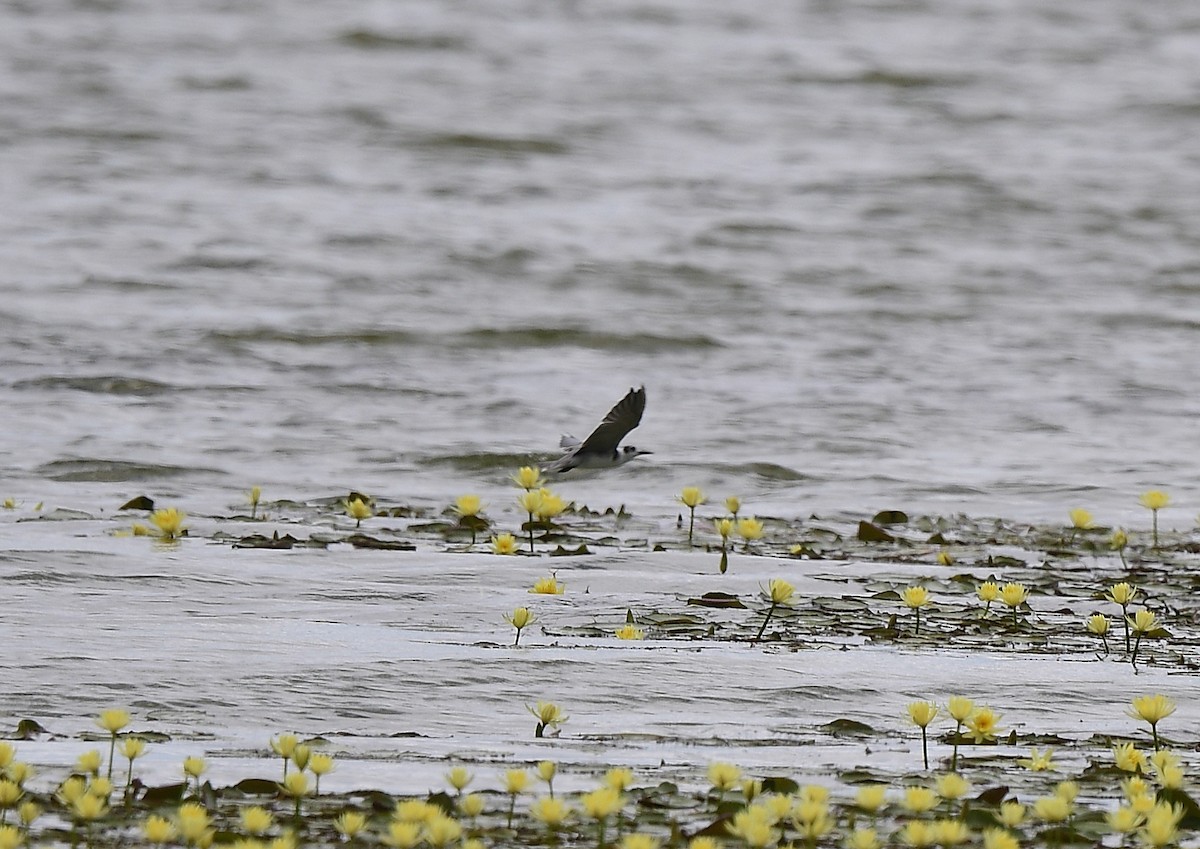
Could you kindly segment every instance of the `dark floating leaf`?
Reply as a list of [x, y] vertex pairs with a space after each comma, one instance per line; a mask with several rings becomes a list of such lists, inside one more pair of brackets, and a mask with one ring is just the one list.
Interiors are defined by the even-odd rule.
[[896, 510], [886, 510], [878, 512], [872, 519], [871, 522], [876, 525], [887, 525], [906, 524], [910, 521], [908, 515], [902, 511]]
[[946, 545], [947, 541], [943, 534], [939, 531], [929, 537], [927, 541], [929, 544]]
[[261, 534], [254, 534], [240, 539], [233, 544], [232, 548], [265, 549], [272, 549], [285, 550], [290, 549], [300, 541], [288, 533], [281, 538], [277, 530], [271, 538]]
[[139, 495], [123, 504], [119, 509], [121, 511], [132, 510], [154, 511], [154, 501], [150, 498], [144, 495]]
[[986, 805], [998, 806], [1007, 796], [1009, 792], [1009, 787], [1005, 786], [997, 786], [983, 791], [976, 796], [976, 801]]
[[50, 733], [41, 724], [34, 720], [26, 718], [18, 722], [15, 737], [20, 740], [30, 740], [40, 735]]
[[878, 733], [871, 726], [855, 720], [844, 718], [838, 718], [817, 728], [833, 735], [841, 737], [848, 736], [857, 737], [874, 736]]
[[393, 550], [412, 551], [416, 550], [416, 545], [409, 542], [397, 540], [382, 540], [362, 534], [352, 534], [344, 540], [356, 548], [383, 550]]
[[188, 786], [185, 782], [175, 784], [146, 788], [142, 799], [143, 803], [150, 807], [156, 807], [171, 804], [176, 804], [182, 801]]
[[687, 604], [692, 605], [716, 608], [734, 608], [745, 609], [746, 605], [741, 602], [738, 596], [722, 592], [708, 592], [697, 598], [689, 598]]
[[709, 837], [727, 839], [731, 836], [728, 829], [731, 819], [729, 816], [723, 816], [718, 818], [708, 825], [697, 831], [692, 833], [688, 838], [701, 837]]
[[255, 778], [248, 778], [240, 781], [232, 787], [236, 790], [247, 795], [277, 795], [280, 791], [280, 787], [278, 783], [272, 780]]
[[896, 537], [876, 525], [861, 520], [858, 525], [857, 539], [863, 542], [896, 542]]
[[477, 515], [471, 516], [461, 516], [458, 521], [458, 525], [467, 530], [473, 530], [477, 532], [489, 530], [491, 524], [487, 519]]
[[1183, 818], [1180, 823], [1183, 828], [1190, 829], [1200, 828], [1200, 805], [1185, 791], [1175, 788], [1163, 788], [1158, 791], [1157, 800], [1161, 803], [1166, 803], [1181, 807], [1184, 813]]
[[560, 545], [550, 552], [550, 556], [566, 556], [587, 555], [592, 553], [585, 544], [581, 543], [576, 549], [567, 549]]
[[789, 795], [798, 792], [800, 786], [797, 781], [787, 777], [779, 776], [766, 777], [762, 781], [762, 789], [764, 793], [774, 793], [782, 795]]

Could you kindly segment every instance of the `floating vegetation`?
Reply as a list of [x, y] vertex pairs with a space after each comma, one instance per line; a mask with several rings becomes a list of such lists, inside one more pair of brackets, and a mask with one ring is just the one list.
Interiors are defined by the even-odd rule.
[[[739, 498], [725, 498], [712, 516], [700, 489], [685, 488], [665, 521], [567, 503], [544, 486], [537, 469], [528, 466], [513, 477], [519, 495], [496, 499], [485, 517], [483, 497], [467, 493], [448, 505], [379, 504], [358, 492], [309, 503], [275, 501], [267, 519], [252, 492], [250, 516], [190, 516], [198, 529], [186, 535], [181, 509], [155, 510], [151, 499], [123, 508], [152, 511], [150, 533], [172, 542], [175, 551], [202, 543], [239, 549], [341, 549], [344, 562], [412, 563], [401, 552], [460, 553], [476, 545], [514, 559], [447, 557], [445, 562], [487, 563], [495, 587], [474, 587], [498, 636], [473, 644], [491, 656], [553, 664], [570, 651], [639, 658], [723, 649], [745, 664], [778, 664], [861, 647], [917, 664], [933, 655], [989, 660], [1003, 656], [1078, 661], [1129, 687], [1128, 708], [1112, 711], [1111, 727], [1074, 736], [1055, 713], [1039, 721], [1052, 727], [1033, 734], [997, 700], [931, 692], [906, 706], [887, 726], [853, 711], [817, 726], [747, 729], [745, 741], [705, 737], [705, 746], [807, 746], [820, 737], [854, 741], [858, 762], [823, 777], [822, 786], [720, 760], [680, 769], [687, 781], [652, 779], [616, 765], [625, 739], [696, 743], [638, 727], [589, 734], [585, 714], [561, 699], [520, 704], [523, 743], [551, 748], [573, 738], [587, 745], [604, 767], [566, 773], [582, 788], [565, 791], [556, 761], [488, 754], [447, 766], [446, 787], [414, 787], [398, 757], [400, 796], [369, 788], [330, 793], [340, 754], [329, 743], [281, 733], [269, 741], [270, 777], [249, 774], [226, 786], [213, 785], [209, 761], [199, 753], [182, 760], [175, 783], [148, 786], [137, 776], [159, 739], [152, 731], [130, 731], [130, 713], [117, 707], [98, 716], [100, 748], [73, 754], [74, 769], [32, 783], [15, 745], [0, 742], [0, 849], [25, 845], [235, 845], [240, 849], [336, 844], [444, 849], [517, 846], [676, 847], [912, 846], [1119, 845], [1166, 846], [1196, 839], [1200, 816], [1189, 779], [1194, 741], [1182, 741], [1172, 698], [1136, 687], [1147, 665], [1167, 673], [1194, 673], [1200, 640], [1200, 546], [1194, 536], [1157, 527], [1165, 498], [1142, 499], [1152, 514], [1148, 529], [1109, 531], [1084, 509], [1068, 511], [1069, 522], [1037, 525], [959, 515], [923, 516], [892, 509], [867, 517], [757, 518]], [[694, 566], [686, 584], [639, 595], [621, 585], [589, 596], [589, 580], [619, 558], [634, 560], [648, 572], [665, 559]], [[912, 741], [902, 770], [876, 763], [873, 752]], [[736, 703], [739, 694], [715, 676], [694, 683]], [[34, 720], [22, 720], [16, 737], [40, 740], [51, 734]], [[424, 596], [373, 589], [372, 601]], [[285, 559], [266, 554], [229, 556], [260, 564]], [[479, 707], [479, 722], [498, 709], [499, 700]], [[409, 608], [404, 627], [423, 627]], [[633, 688], [612, 700], [638, 701]]]
[[[944, 711], [954, 722], [954, 756], [946, 770], [895, 779], [863, 769], [839, 775], [840, 787], [801, 783], [785, 775], [749, 775], [736, 763], [713, 760], [691, 790], [668, 781], [642, 783], [634, 770], [617, 766], [602, 772], [591, 789], [555, 795], [559, 766], [551, 759], [529, 764], [492, 765], [493, 776], [482, 780], [467, 764], [454, 764], [443, 775], [448, 789], [425, 788], [417, 794], [394, 796], [375, 789], [322, 794], [321, 778], [336, 770], [336, 757], [289, 733], [270, 738], [269, 749], [283, 764], [277, 780], [249, 777], [223, 788], [203, 780], [208, 763], [194, 754], [182, 760], [179, 783], [150, 787], [136, 778], [136, 761], [147, 752], [148, 740], [127, 729], [131, 715], [120, 707], [104, 711], [95, 722], [110, 735], [109, 754], [87, 749], [50, 792], [31, 789], [32, 770], [12, 744], [0, 742], [0, 842], [4, 845], [172, 845], [196, 847], [232, 844], [243, 849], [354, 844], [449, 849], [538, 845], [707, 848], [725, 845], [762, 849], [799, 845], [878, 848], [887, 844], [1002, 847], [1136, 841], [1146, 847], [1174, 846], [1200, 827], [1200, 807], [1187, 789], [1187, 772], [1178, 753], [1162, 746], [1157, 727], [1173, 715], [1175, 702], [1158, 693], [1133, 697], [1128, 716], [1150, 725], [1155, 749], [1148, 753], [1132, 741], [1119, 742], [1080, 769], [1066, 772], [1054, 762], [1051, 749], [1030, 746], [1030, 757], [1006, 764], [983, 760], [959, 764], [958, 746], [987, 746], [998, 736], [998, 713], [963, 696], [951, 697]], [[569, 718], [557, 704], [542, 701], [526, 707], [537, 721], [535, 737], [560, 729]], [[908, 706], [909, 719], [921, 729], [927, 763], [926, 731], [941, 714], [942, 706], [921, 700]], [[870, 725], [841, 719], [828, 732], [873, 737]], [[111, 778], [118, 750], [127, 771], [123, 788], [115, 787]], [[546, 786], [544, 793], [532, 786], [533, 776]]]

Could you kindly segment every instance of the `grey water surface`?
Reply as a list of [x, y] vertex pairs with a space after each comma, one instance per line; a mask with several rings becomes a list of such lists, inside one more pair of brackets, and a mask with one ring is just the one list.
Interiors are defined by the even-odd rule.
[[[753, 512], [793, 519], [815, 514], [867, 515], [884, 508], [1064, 521], [1069, 507], [1089, 507], [1103, 524], [1147, 525], [1137, 493], [1159, 487], [1174, 497], [1163, 524], [1188, 529], [1200, 507], [1200, 145], [1200, 9], [1188, 3], [1133, 4], [1119, 0], [928, 0], [449, 2], [9, 0], [0, 9], [0, 495], [33, 504], [106, 515], [138, 493], [198, 516], [228, 514], [253, 484], [270, 500], [330, 498], [355, 488], [388, 503], [437, 508], [472, 490], [514, 522], [508, 474], [531, 457], [551, 453], [565, 430], [582, 436], [631, 385], [648, 387], [647, 415], [631, 441], [656, 453], [616, 473], [562, 485], [565, 497], [669, 523], [682, 485], [743, 497]], [[59, 570], [85, 577], [21, 597], [56, 612], [108, 586], [87, 581], [91, 548], [13, 520], [0, 525], [6, 580], [45, 581]], [[77, 646], [16, 700], [14, 710], [72, 712], [57, 695], [91, 656]], [[229, 549], [190, 539], [187, 556], [150, 551], [131, 568], [152, 576], [163, 562], [197, 575]], [[237, 601], [260, 583], [205, 590]], [[23, 646], [23, 663], [45, 662], [44, 647]], [[170, 703], [184, 705], [190, 683], [184, 676]], [[248, 704], [270, 703], [274, 682]]]

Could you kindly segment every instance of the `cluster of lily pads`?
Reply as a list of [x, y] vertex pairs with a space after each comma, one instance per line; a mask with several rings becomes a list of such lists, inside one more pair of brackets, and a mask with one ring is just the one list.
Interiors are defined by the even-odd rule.
[[[879, 849], [886, 845], [1014, 849], [1023, 845], [1125, 845], [1132, 840], [1149, 849], [1179, 845], [1200, 827], [1200, 808], [1189, 791], [1181, 755], [1167, 747], [1158, 727], [1174, 713], [1175, 703], [1159, 693], [1134, 697], [1126, 714], [1150, 727], [1153, 748], [1147, 752], [1135, 739], [1117, 739], [1082, 770], [1067, 774], [1055, 764], [1052, 750], [1032, 748], [1030, 757], [1013, 764], [959, 756], [960, 747], [987, 750], [1000, 734], [998, 713], [963, 696], [950, 698], [944, 709], [955, 728], [941, 737], [954, 748], [950, 760], [928, 773], [928, 734], [944, 707], [923, 700], [908, 705], [908, 718], [921, 729], [926, 774], [894, 783], [860, 769], [837, 776], [839, 788], [800, 784], [786, 776], [748, 776], [734, 763], [712, 762], [706, 780], [688, 790], [670, 782], [643, 782], [627, 767], [606, 769], [591, 790], [555, 794], [556, 763], [548, 760], [498, 769], [491, 786], [468, 792], [478, 777], [465, 765], [452, 766], [445, 775], [447, 786], [413, 796], [395, 796], [372, 789], [322, 794], [319, 780], [336, 768], [335, 756], [322, 751], [326, 741], [281, 734], [268, 741], [283, 770], [275, 778], [249, 777], [223, 788], [202, 780], [208, 766], [200, 755], [184, 758], [178, 783], [151, 787], [137, 779], [135, 765], [148, 746], [145, 733], [127, 730], [132, 718], [123, 708], [106, 709], [95, 722], [109, 737], [107, 761], [99, 748], [80, 753], [74, 770], [47, 793], [30, 789], [34, 771], [8, 742], [0, 742], [0, 849], [17, 849], [24, 845], [211, 847], [218, 844], [243, 849], [294, 849], [300, 846], [382, 846], [394, 849], [480, 849], [537, 845], [632, 849], [768, 849], [809, 846]], [[566, 720], [556, 706], [530, 708], [546, 725]]]
[[[505, 614], [520, 643], [522, 630], [537, 620], [548, 635], [616, 636], [625, 640], [696, 638], [782, 643], [795, 647], [848, 640], [938, 642], [966, 649], [1091, 652], [1128, 661], [1135, 669], [1139, 661], [1194, 668], [1195, 634], [1168, 632], [1163, 613], [1191, 621], [1198, 617], [1193, 600], [1200, 582], [1176, 568], [1200, 551], [1190, 534], [1159, 533], [1158, 513], [1171, 504], [1167, 493], [1151, 489], [1138, 500], [1152, 515], [1150, 536], [1100, 526], [1088, 510], [1069, 510], [1070, 523], [1055, 528], [955, 516], [914, 518], [893, 509], [853, 523], [812, 517], [802, 522], [744, 515], [739, 497], [724, 498], [724, 513], [710, 516], [705, 549], [720, 550], [716, 573], [727, 573], [734, 534], [744, 540], [745, 553], [779, 560], [781, 573], [749, 595], [728, 592], [726, 587], [683, 600], [680, 608], [637, 610], [630, 604], [619, 627], [553, 623], [539, 618], [529, 606]], [[356, 525], [350, 537], [312, 535], [309, 541], [258, 535], [234, 538], [234, 546], [277, 548], [345, 541], [359, 547], [412, 550], [414, 537], [436, 536], [474, 548], [481, 533], [490, 534], [490, 550], [499, 556], [523, 553], [538, 554], [536, 543], [555, 546], [541, 555], [590, 555], [592, 546], [624, 544], [613, 528], [628, 517], [623, 508], [599, 513], [566, 501], [547, 487], [536, 467], [522, 467], [511, 478], [519, 490], [513, 506], [527, 518], [512, 532], [499, 532], [478, 494], [464, 494], [447, 510], [454, 522], [425, 521], [421, 508], [380, 508], [370, 496], [355, 492], [337, 502]], [[789, 559], [802, 561], [809, 576], [827, 560], [938, 567], [914, 583], [911, 575], [888, 575], [885, 568], [863, 578], [828, 577], [841, 583], [858, 583], [856, 592], [801, 597], [785, 576]], [[144, 496], [127, 503], [123, 509], [148, 509], [150, 526], [135, 522], [130, 532], [176, 543], [188, 533], [183, 512], [176, 508], [157, 509]], [[685, 487], [674, 499], [686, 508], [686, 548], [696, 546], [698, 509], [710, 502], [699, 487]], [[409, 518], [401, 534], [368, 536], [359, 532], [364, 521], [380, 517]], [[1122, 570], [1110, 588], [1097, 587], [1094, 573], [1116, 554]], [[567, 587], [554, 572], [533, 584], [531, 594], [562, 595]], [[683, 545], [684, 516], [679, 516], [678, 535], [641, 543], [657, 550]], [[1110, 603], [1119, 606], [1122, 640], [1108, 640], [1115, 621], [1104, 608]], [[260, 520], [261, 488], [249, 490], [250, 520]], [[1039, 596], [1064, 601], [1065, 605], [1031, 607], [1030, 598]], [[750, 608], [754, 615], [734, 618], [733, 611]], [[1008, 618], [992, 613], [993, 604], [1007, 609]], [[1152, 644], [1169, 645], [1167, 651], [1147, 651]], [[899, 614], [911, 610], [910, 622]]]

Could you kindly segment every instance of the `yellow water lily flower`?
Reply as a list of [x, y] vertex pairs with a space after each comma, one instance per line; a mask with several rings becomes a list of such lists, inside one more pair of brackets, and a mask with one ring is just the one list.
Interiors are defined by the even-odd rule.
[[1168, 493], [1160, 490], [1150, 490], [1143, 493], [1139, 496], [1139, 503], [1143, 506], [1153, 511], [1165, 508], [1170, 504], [1170, 497]]
[[935, 719], [939, 712], [939, 708], [935, 703], [927, 701], [916, 701], [908, 704], [907, 709], [909, 715], [912, 722], [919, 727], [925, 728]]
[[538, 724], [535, 731], [535, 737], [543, 737], [545, 728], [556, 728], [567, 721], [569, 717], [563, 713], [559, 706], [552, 702], [538, 701], [535, 706], [527, 706], [528, 711], [538, 719]]
[[479, 495], [473, 494], [465, 494], [458, 497], [455, 502], [453, 509], [456, 514], [462, 518], [473, 517], [478, 515], [482, 508], [482, 501]]
[[570, 815], [570, 809], [562, 800], [551, 797], [543, 797], [536, 800], [530, 807], [529, 814], [552, 829], [556, 828], [562, 825]]
[[615, 635], [622, 640], [629, 640], [634, 641], [645, 639], [645, 630], [628, 623], [615, 630]]
[[1080, 508], [1076, 508], [1069, 511], [1069, 516], [1073, 528], [1077, 530], [1087, 530], [1091, 529], [1095, 526], [1093, 517], [1091, 513], [1085, 509]]
[[528, 466], [519, 468], [518, 473], [511, 478], [520, 488], [527, 490], [534, 490], [541, 486], [542, 480], [540, 471], [536, 467]]
[[677, 497], [679, 501], [690, 508], [694, 508], [702, 504], [706, 503], [705, 495], [699, 487], [689, 486], [682, 489], [681, 494]]
[[565, 584], [559, 583], [553, 575], [552, 576], [540, 579], [536, 581], [533, 587], [529, 592], [537, 594], [562, 595], [565, 591]]
[[115, 734], [127, 726], [131, 720], [129, 712], [123, 709], [112, 708], [102, 711], [95, 721], [98, 726], [108, 732]]
[[169, 819], [156, 815], [150, 815], [143, 821], [142, 830], [143, 835], [150, 844], [166, 844], [174, 842], [177, 836], [176, 826]]
[[527, 607], [517, 607], [511, 613], [503, 614], [503, 618], [516, 629], [516, 637], [514, 642], [514, 646], [518, 645], [522, 630], [536, 620], [535, 614]]
[[764, 523], [753, 517], [744, 517], [738, 519], [736, 528], [739, 535], [748, 543], [762, 538], [764, 534]]
[[527, 789], [530, 778], [529, 773], [524, 769], [518, 769], [514, 768], [506, 771], [503, 776], [504, 793], [515, 796], [523, 792]]
[[983, 743], [994, 739], [997, 733], [999, 716], [991, 709], [987, 707], [981, 707], [973, 711], [966, 722], [968, 732], [977, 743]]
[[262, 835], [271, 829], [273, 822], [273, 816], [271, 812], [260, 806], [252, 806], [241, 810], [240, 818], [243, 829], [251, 835]]
[[513, 534], [505, 532], [493, 537], [491, 541], [493, 553], [500, 555], [512, 555], [516, 553], [518, 548], [518, 543]]
[[187, 515], [176, 507], [155, 510], [150, 516], [150, 520], [159, 530], [160, 535], [165, 539], [171, 540], [178, 539], [187, 530], [183, 523]]
[[859, 787], [855, 799], [855, 805], [859, 808], [870, 813], [877, 812], [885, 804], [888, 786], [884, 784], [869, 784]]
[[361, 527], [361, 521], [365, 519], [370, 518], [374, 515], [372, 508], [368, 503], [360, 498], [356, 497], [355, 498], [344, 502], [344, 507], [347, 514], [356, 521], [356, 527]]
[[725, 762], [714, 762], [709, 765], [707, 774], [710, 782], [714, 788], [720, 792], [731, 790], [736, 787], [741, 778], [741, 771], [736, 765]]
[[368, 822], [367, 816], [361, 812], [353, 811], [344, 811], [334, 821], [334, 827], [337, 832], [349, 840], [352, 840], [365, 830]]
[[938, 798], [935, 792], [930, 788], [919, 786], [909, 786], [904, 788], [904, 793], [901, 804], [909, 812], [917, 814], [928, 812], [937, 806]]

